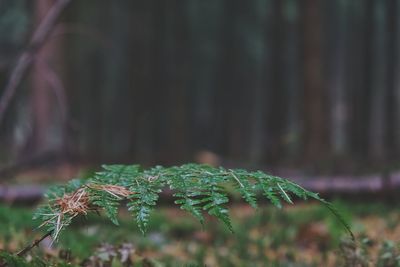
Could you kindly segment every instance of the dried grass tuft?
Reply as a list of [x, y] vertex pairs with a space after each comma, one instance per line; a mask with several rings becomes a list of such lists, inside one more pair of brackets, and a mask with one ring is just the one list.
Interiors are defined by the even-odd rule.
[[80, 214], [86, 214], [89, 209], [90, 202], [88, 193], [86, 192], [85, 188], [80, 188], [78, 189], [72, 193], [68, 193], [64, 194], [61, 198], [56, 199], [55, 204], [60, 210], [60, 212], [64, 214], [68, 214], [74, 217]]
[[126, 198], [135, 193], [122, 186], [114, 185], [108, 185], [90, 184], [82, 187], [71, 193], [66, 193], [61, 197], [55, 199], [54, 204], [55, 210], [52, 218], [43, 223], [40, 227], [44, 225], [50, 224], [54, 224], [54, 240], [56, 240], [58, 236], [64, 225], [63, 220], [64, 216], [68, 215], [70, 219], [82, 214], [86, 215], [90, 210], [96, 210], [96, 208], [91, 205], [89, 193], [86, 189], [88, 188], [100, 191], [103, 191], [108, 193], [119, 199]]
[[130, 196], [131, 195], [135, 193], [122, 186], [105, 184], [106, 185], [98, 184], [91, 184], [87, 187], [97, 190], [104, 191], [110, 194], [119, 199], [125, 198]]

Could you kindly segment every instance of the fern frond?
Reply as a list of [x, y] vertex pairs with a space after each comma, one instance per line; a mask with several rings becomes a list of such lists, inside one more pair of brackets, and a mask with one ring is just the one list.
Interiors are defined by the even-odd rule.
[[233, 229], [230, 218], [228, 209], [223, 206], [225, 204], [229, 202], [229, 199], [226, 193], [223, 192], [222, 188], [216, 185], [211, 185], [210, 190], [208, 194], [205, 195], [207, 196], [200, 201], [205, 203], [202, 210], [206, 210], [211, 216], [214, 216], [223, 222], [228, 228], [231, 232], [234, 232]]
[[66, 185], [51, 188], [46, 195], [48, 203], [38, 208], [34, 217], [42, 221], [42, 227], [46, 227], [53, 232], [53, 236], [56, 240], [61, 230], [71, 223], [74, 218], [79, 215], [84, 215], [93, 210], [104, 210], [106, 214], [114, 224], [118, 224], [118, 208], [123, 200], [127, 200], [128, 209], [132, 212], [141, 232], [145, 234], [151, 213], [156, 205], [161, 191], [167, 187], [172, 191], [176, 204], [199, 220], [202, 225], [204, 221], [203, 211], [222, 221], [233, 233], [233, 229], [227, 206], [229, 199], [226, 188], [227, 184], [233, 185], [245, 201], [254, 208], [257, 208], [257, 195], [261, 192], [274, 206], [282, 208], [281, 200], [293, 205], [292, 197], [295, 196], [305, 200], [309, 198], [319, 201], [333, 213], [350, 234], [354, 238], [349, 226], [332, 204], [321, 198], [318, 194], [307, 190], [289, 180], [267, 174], [261, 171], [251, 172], [240, 169], [233, 169], [215, 168], [207, 165], [191, 164], [186, 164], [181, 166], [167, 167], [158, 166], [144, 171], [137, 165], [104, 165], [102, 171], [98, 172], [91, 178], [84, 181], [74, 180]]
[[201, 200], [193, 199], [184, 194], [178, 193], [177, 193], [173, 196], [180, 198], [173, 203], [180, 205], [181, 209], [185, 210], [192, 214], [195, 218], [199, 220], [199, 221], [203, 226], [204, 222], [204, 217], [202, 213], [201, 207], [197, 205], [201, 204]]
[[132, 182], [132, 177], [135, 177], [141, 174], [141, 169], [139, 165], [123, 165], [116, 164], [112, 165], [102, 165], [103, 170], [101, 172], [97, 172], [92, 180], [101, 184], [117, 184], [123, 186], [129, 186]]
[[320, 197], [318, 193], [316, 193], [305, 190], [307, 196], [316, 200], [323, 204], [339, 221], [343, 226], [351, 237], [354, 242], [355, 238], [350, 226], [343, 217], [340, 213], [334, 206], [333, 204]]
[[104, 191], [94, 190], [92, 190], [92, 194], [91, 199], [92, 203], [97, 206], [104, 209], [106, 215], [115, 225], [119, 225], [118, 218], [117, 220], [118, 212], [119, 202], [121, 199]]
[[193, 177], [188, 176], [184, 168], [173, 167], [167, 172], [162, 173], [164, 178], [172, 191], [177, 192], [172, 195], [178, 199], [173, 203], [180, 205], [180, 208], [187, 211], [195, 217], [203, 226], [204, 222], [204, 218], [202, 212], [201, 205], [200, 207], [201, 201], [197, 197], [201, 194], [201, 190], [198, 186], [197, 179]]
[[[146, 231], [150, 215], [150, 213], [155, 205], [159, 197], [159, 193], [162, 191], [161, 188], [163, 185], [163, 181], [157, 176], [157, 172], [153, 169], [145, 172], [141, 176], [133, 178], [133, 182], [130, 187], [130, 191], [135, 192], [129, 197], [129, 201], [127, 205], [129, 210], [133, 212], [140, 230], [144, 234]], [[159, 167], [154, 168], [158, 169]]]
[[257, 207], [257, 201], [256, 196], [255, 187], [248, 178], [248, 172], [244, 170], [238, 169], [234, 170], [229, 170], [228, 174], [232, 177], [234, 181], [232, 182], [236, 183], [236, 187], [238, 191], [242, 196], [245, 201], [249, 203], [252, 207], [256, 209]]

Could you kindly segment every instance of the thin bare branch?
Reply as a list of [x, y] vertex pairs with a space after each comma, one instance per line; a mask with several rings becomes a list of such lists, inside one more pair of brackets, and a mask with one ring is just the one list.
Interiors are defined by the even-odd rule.
[[0, 100], [0, 126], [4, 118], [5, 113], [14, 95], [15, 95], [16, 89], [20, 83], [26, 72], [32, 63], [37, 52], [44, 44], [48, 37], [54, 29], [56, 24], [57, 20], [62, 12], [70, 2], [72, 0], [57, 0], [55, 3], [41, 22], [35, 31], [31, 39], [27, 48], [23, 51], [19, 57], [15, 66], [10, 75], [2, 96]]
[[23, 256], [33, 248], [39, 244], [42, 241], [46, 238], [50, 236], [52, 236], [51, 235], [53, 231], [50, 231], [48, 232], [40, 238], [36, 240], [32, 243], [27, 246], [16, 254], [18, 256]]

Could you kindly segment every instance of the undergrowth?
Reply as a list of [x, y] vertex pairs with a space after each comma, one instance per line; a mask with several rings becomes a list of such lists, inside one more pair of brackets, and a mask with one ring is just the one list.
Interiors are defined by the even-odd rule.
[[[271, 204], [259, 202], [259, 211], [253, 211], [242, 203], [235, 202], [229, 205], [235, 235], [230, 234], [224, 224], [217, 224], [207, 218], [204, 230], [195, 225], [193, 216], [182, 216], [185, 212], [163, 204], [151, 215], [146, 236], [142, 235], [126, 209], [121, 210], [119, 214], [119, 227], [115, 227], [104, 215], [100, 217], [95, 213], [77, 218], [60, 237], [59, 242], [48, 249], [50, 239], [43, 243], [40, 248], [33, 249], [23, 259], [27, 264], [21, 266], [33, 266], [32, 261], [39, 263], [43, 262], [48, 266], [84, 266], [88, 261], [106, 265], [102, 259], [106, 249], [113, 256], [115, 250], [119, 251], [124, 243], [132, 244], [134, 251], [130, 254], [134, 264], [130, 265], [120, 264], [121, 258], [114, 259], [113, 266], [142, 266], [140, 263], [151, 261], [162, 263], [143, 266], [165, 267], [174, 266], [254, 266], [309, 267], [324, 266], [335, 267], [354, 266], [354, 262], [368, 262], [368, 267], [377, 266], [400, 266], [398, 262], [394, 264], [399, 257], [399, 227], [396, 223], [394, 230], [388, 227], [392, 220], [398, 221], [400, 216], [398, 207], [388, 206], [378, 202], [369, 202], [339, 201], [332, 202], [345, 216], [346, 221], [350, 222], [357, 237], [357, 248], [342, 235], [334, 216], [330, 216], [330, 211], [315, 203], [299, 203], [283, 210], [274, 209]], [[27, 207], [0, 205], [0, 248], [10, 252], [16, 252], [23, 246], [40, 237], [44, 233], [32, 230], [39, 225], [31, 220], [32, 211]], [[103, 242], [113, 245], [111, 251]], [[63, 256], [70, 251], [68, 260]], [[345, 244], [341, 242], [344, 237]]]

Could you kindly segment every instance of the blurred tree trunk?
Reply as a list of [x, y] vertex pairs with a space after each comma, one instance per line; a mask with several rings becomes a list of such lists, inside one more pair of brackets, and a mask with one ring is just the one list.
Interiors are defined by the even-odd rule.
[[400, 74], [399, 76], [400, 70], [400, 5], [399, 1], [396, 1], [395, 10], [396, 14], [395, 19], [396, 26], [395, 27], [396, 31], [395, 32], [395, 51], [396, 59], [395, 74], [394, 89], [393, 87], [395, 98], [395, 132], [394, 130], [395, 136], [396, 151], [397, 157], [400, 153], [400, 98]]
[[[171, 39], [173, 39], [173, 33], [169, 25], [170, 21], [168, 15], [171, 11], [172, 0], [156, 0], [153, 7], [154, 13], [153, 21], [154, 33], [154, 50], [152, 56], [152, 69], [153, 77], [158, 77], [152, 79], [151, 86], [157, 96], [153, 98], [154, 107], [152, 108], [154, 121], [152, 128], [154, 131], [154, 139], [153, 144], [155, 152], [156, 152], [154, 160], [158, 163], [165, 164], [170, 156], [172, 158], [176, 155], [170, 155], [171, 153], [167, 151], [167, 138], [170, 126], [173, 123], [167, 120], [173, 109], [169, 106], [168, 99], [172, 89], [169, 78], [172, 70], [169, 59], [169, 55]], [[176, 98], [172, 105], [176, 105]]]
[[368, 142], [369, 144], [368, 133], [369, 114], [370, 104], [370, 95], [371, 87], [369, 78], [372, 64], [370, 55], [371, 47], [371, 42], [372, 12], [370, 1], [360, 0], [350, 1], [351, 11], [349, 23], [352, 25], [349, 37], [350, 46], [349, 47], [349, 58], [352, 58], [348, 62], [349, 66], [348, 69], [349, 73], [348, 77], [350, 84], [351, 91], [349, 102], [351, 105], [348, 110], [350, 117], [349, 126], [350, 124], [351, 137], [350, 141], [351, 145], [352, 156], [355, 162], [365, 162], [368, 156]]
[[388, 88], [387, 73], [387, 43], [388, 39], [387, 24], [387, 1], [383, 0], [375, 0], [373, 3], [373, 27], [372, 34], [373, 34], [371, 55], [372, 59], [371, 93], [370, 121], [369, 128], [369, 135], [370, 159], [381, 162], [386, 158], [385, 139], [385, 130], [387, 125], [386, 100]]
[[[216, 0], [209, 2], [191, 0], [187, 2], [189, 22], [191, 35], [190, 34], [192, 72], [190, 78], [191, 82], [189, 86], [191, 93], [189, 101], [190, 109], [192, 116], [188, 125], [191, 131], [191, 145], [195, 150], [210, 149], [214, 147], [220, 150], [223, 145], [219, 143], [219, 135], [222, 125], [215, 124], [218, 120], [218, 107], [221, 103], [217, 103], [218, 86], [218, 54], [223, 52], [223, 48], [219, 45], [222, 37], [223, 39], [226, 33], [222, 31], [225, 18], [224, 12], [229, 12], [230, 8], [223, 5], [224, 0]], [[231, 100], [229, 99], [224, 99], [226, 105]], [[232, 77], [224, 77], [229, 80]], [[232, 6], [235, 1], [231, 1]]]
[[72, 137], [75, 141], [75, 154], [79, 155], [84, 161], [91, 161], [96, 162], [101, 160], [102, 126], [101, 89], [104, 82], [105, 56], [110, 46], [110, 42], [105, 33], [106, 25], [110, 22], [107, 17], [108, 3], [89, 0], [87, 1], [73, 1], [68, 16], [68, 21], [71, 25], [75, 25], [77, 32], [69, 36], [67, 46], [65, 60], [67, 61], [68, 71], [67, 87], [69, 88], [69, 95], [72, 100], [71, 116], [73, 120], [73, 126], [74, 134]]
[[[157, 37], [156, 14], [156, 10], [152, 10], [157, 7], [156, 1], [132, 1], [130, 33], [132, 37], [129, 59], [132, 63], [129, 83], [133, 92], [133, 97], [132, 101], [133, 111], [132, 121], [129, 121], [133, 129], [131, 136], [133, 143], [131, 147], [134, 160], [138, 162], [145, 162], [150, 164], [155, 162], [155, 125], [157, 122], [153, 112], [154, 106], [153, 99], [157, 98], [157, 91], [154, 87], [155, 81], [158, 77], [155, 77], [155, 71], [157, 67], [152, 65], [162, 63], [156, 61], [155, 55], [160, 55], [156, 48], [160, 45], [155, 43], [161, 41], [161, 37]], [[164, 7], [164, 5], [158, 8]]]
[[247, 20], [253, 21], [252, 25], [247, 21], [245, 30], [241, 26], [240, 30], [246, 32], [245, 38], [243, 41], [243, 50], [246, 54], [248, 58], [243, 58], [243, 62], [247, 62], [248, 66], [244, 65], [245, 72], [247, 76], [242, 89], [246, 94], [247, 90], [251, 89], [251, 95], [249, 109], [249, 116], [252, 120], [247, 120], [248, 125], [246, 131], [250, 131], [248, 149], [249, 160], [253, 163], [260, 163], [266, 156], [275, 161], [279, 158], [277, 146], [279, 148], [280, 138], [275, 134], [279, 127], [273, 127], [275, 123], [274, 118], [270, 113], [279, 112], [279, 106], [278, 101], [272, 102], [272, 96], [273, 88], [277, 86], [276, 79], [279, 68], [279, 56], [277, 59], [279, 38], [277, 27], [279, 14], [276, 2], [268, 0], [252, 1], [248, 13]]
[[286, 93], [286, 103], [285, 108], [287, 109], [286, 116], [286, 123], [283, 135], [285, 147], [286, 160], [293, 161], [297, 159], [301, 152], [300, 138], [302, 130], [301, 119], [304, 114], [301, 113], [303, 98], [301, 91], [303, 90], [302, 83], [301, 67], [300, 63], [301, 57], [300, 29], [299, 24], [300, 0], [284, 0], [282, 7], [284, 28], [283, 29], [284, 33], [283, 54], [283, 71], [282, 76], [283, 88]]
[[107, 30], [110, 38], [110, 46], [106, 53], [105, 72], [103, 79], [101, 90], [101, 100], [100, 104], [102, 108], [100, 112], [102, 119], [101, 147], [104, 160], [111, 161], [115, 161], [122, 158], [128, 157], [132, 133], [133, 129], [131, 124], [126, 122], [133, 120], [130, 117], [134, 115], [132, 101], [133, 96], [131, 84], [129, 83], [131, 66], [131, 61], [128, 59], [131, 52], [130, 30], [131, 31], [130, 25], [132, 24], [130, 11], [132, 10], [131, 1], [121, 1], [117, 2], [108, 2], [110, 14]]
[[329, 142], [328, 136], [327, 113], [327, 107], [326, 91], [323, 74], [322, 41], [322, 21], [321, 17], [322, 1], [316, 0], [305, 0], [302, 5], [303, 9], [304, 45], [304, 112], [305, 116], [304, 121], [304, 161], [313, 162], [326, 158], [327, 146]]
[[165, 148], [162, 157], [167, 164], [173, 164], [177, 162], [182, 162], [193, 156], [189, 142], [189, 131], [187, 124], [189, 117], [188, 110], [189, 106], [187, 102], [190, 91], [188, 84], [191, 73], [190, 65], [189, 28], [188, 22], [189, 18], [186, 12], [187, 8], [187, 1], [183, 2], [179, 0], [168, 0], [166, 6], [166, 15], [165, 22], [166, 26], [165, 35], [166, 40], [165, 47], [166, 64], [165, 69], [166, 80], [165, 84], [168, 90], [165, 101], [165, 108], [170, 111], [165, 114], [166, 120], [164, 132]]
[[328, 81], [329, 85], [329, 95], [331, 111], [330, 125], [331, 139], [330, 144], [334, 155], [339, 158], [345, 156], [348, 151], [349, 144], [348, 139], [348, 124], [349, 108], [348, 97], [349, 93], [347, 74], [350, 70], [348, 68], [348, 37], [349, 27], [348, 20], [349, 2], [345, 0], [338, 1], [332, 1], [328, 3], [328, 8], [327, 12], [331, 13], [332, 18], [329, 22], [328, 27], [330, 27], [328, 38], [328, 56], [330, 64]]
[[393, 80], [393, 126], [392, 130], [393, 136], [393, 147], [392, 145], [394, 159], [400, 156], [400, 74], [399, 76], [400, 70], [400, 1], [394, 1], [393, 7], [391, 11], [393, 17], [392, 17], [394, 28], [393, 51], [394, 55]]
[[217, 153], [229, 155], [233, 158], [239, 157], [243, 152], [243, 133], [237, 125], [243, 122], [244, 113], [240, 111], [240, 82], [241, 74], [237, 71], [238, 49], [237, 22], [235, 18], [239, 17], [238, 13], [240, 2], [236, 0], [225, 0], [223, 3], [223, 11], [221, 14], [220, 36], [218, 40], [219, 48], [216, 83], [216, 94], [214, 106], [215, 107], [214, 130], [216, 137], [214, 146]]
[[[57, 69], [61, 64], [62, 59], [60, 54], [61, 48], [61, 43], [60, 39], [50, 37], [44, 45], [39, 51], [35, 58], [31, 75], [32, 81], [30, 103], [32, 110], [31, 117], [32, 115], [33, 130], [32, 135], [28, 141], [26, 149], [23, 153], [23, 157], [49, 151], [56, 151], [60, 152], [64, 147], [64, 123], [65, 123], [61, 109], [65, 108], [65, 103], [60, 103], [56, 96], [59, 94], [64, 94], [60, 78], [57, 73]], [[52, 0], [40, 0], [35, 2], [34, 10], [35, 14], [35, 23], [34, 30], [54, 3]]]

